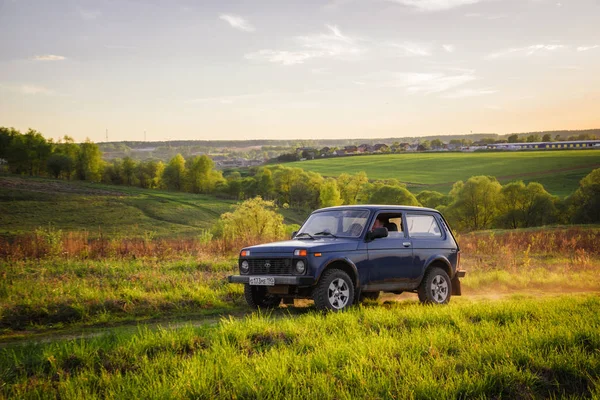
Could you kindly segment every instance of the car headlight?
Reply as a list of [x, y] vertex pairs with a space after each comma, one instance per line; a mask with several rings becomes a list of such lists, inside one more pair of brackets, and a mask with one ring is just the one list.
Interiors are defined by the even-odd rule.
[[249, 270], [249, 264], [247, 260], [243, 260], [240, 266], [242, 273], [247, 273]]
[[301, 260], [297, 261], [297, 262], [295, 267], [297, 272], [301, 274], [304, 273], [305, 269], [305, 265], [304, 261]]

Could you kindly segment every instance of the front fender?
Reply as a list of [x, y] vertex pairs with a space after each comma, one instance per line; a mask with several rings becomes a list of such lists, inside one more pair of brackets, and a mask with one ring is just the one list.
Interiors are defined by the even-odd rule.
[[357, 267], [353, 261], [346, 257], [335, 257], [325, 261], [319, 268], [316, 276], [315, 283], [318, 283], [323, 272], [331, 265], [337, 262], [341, 262], [347, 265], [351, 271], [356, 282], [356, 287], [360, 287], [360, 279]]

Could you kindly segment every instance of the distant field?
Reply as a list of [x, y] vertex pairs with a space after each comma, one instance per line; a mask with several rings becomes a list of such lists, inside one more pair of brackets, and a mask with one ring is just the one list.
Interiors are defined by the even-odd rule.
[[596, 168], [600, 168], [600, 151], [596, 150], [558, 151], [461, 153], [414, 153], [341, 157], [290, 163], [284, 165], [321, 173], [325, 176], [337, 176], [343, 173], [354, 174], [364, 170], [370, 179], [397, 179], [408, 184], [412, 191], [430, 189], [448, 193], [454, 181], [465, 180], [474, 175], [494, 175], [503, 183], [517, 180], [541, 182], [551, 194], [563, 196], [571, 194], [577, 187], [580, 179]]
[[[39, 227], [45, 227], [50, 224], [57, 229], [68, 231], [76, 231], [87, 230], [91, 236], [106, 235], [126, 237], [139, 237], [150, 234], [157, 237], [191, 236], [198, 235], [202, 229], [209, 229], [223, 212], [230, 211], [234, 201], [219, 199], [213, 196], [139, 189], [128, 187], [93, 184], [81, 182], [70, 182], [45, 179], [10, 177], [0, 177], [0, 235], [11, 235], [31, 232]], [[285, 216], [287, 223], [302, 223], [303, 214], [292, 210], [281, 210]]]

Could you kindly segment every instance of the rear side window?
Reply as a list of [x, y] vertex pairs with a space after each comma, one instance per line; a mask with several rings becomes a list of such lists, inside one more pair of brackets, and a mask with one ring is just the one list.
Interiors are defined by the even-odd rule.
[[409, 235], [412, 237], [423, 238], [441, 238], [442, 234], [439, 226], [435, 218], [431, 215], [412, 215], [408, 214], [406, 217], [408, 228]]

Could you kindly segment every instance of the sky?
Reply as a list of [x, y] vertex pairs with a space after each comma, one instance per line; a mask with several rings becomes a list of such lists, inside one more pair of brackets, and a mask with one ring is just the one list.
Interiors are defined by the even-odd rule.
[[0, 126], [11, 126], [23, 131], [33, 128], [54, 139], [67, 135], [79, 140], [106, 141], [126, 140], [295, 139], [376, 138], [475, 133], [502, 133], [600, 128], [600, 0], [223, 0], [219, 1], [197, 0], [0, 0]]

